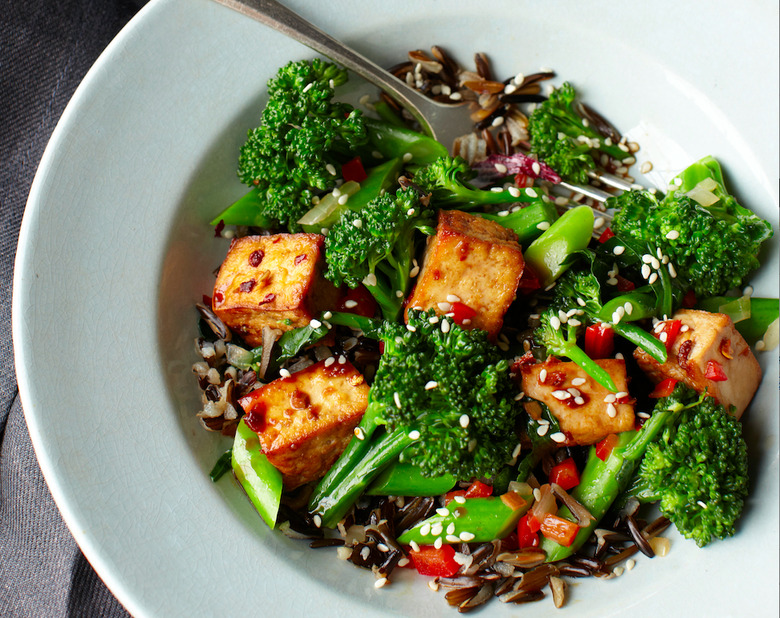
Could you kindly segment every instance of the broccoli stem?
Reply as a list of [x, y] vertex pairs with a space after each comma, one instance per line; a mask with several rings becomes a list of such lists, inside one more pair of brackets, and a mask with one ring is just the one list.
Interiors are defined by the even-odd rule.
[[[384, 469], [394, 461], [413, 440], [409, 435], [409, 428], [399, 428], [391, 432], [384, 433], [370, 441], [366, 438], [367, 448], [360, 448], [360, 457], [353, 467], [346, 469], [344, 465], [340, 466], [341, 479], [333, 488], [315, 502], [312, 498], [309, 505], [311, 514], [320, 516], [322, 526], [333, 528], [345, 516], [355, 501]], [[350, 445], [354, 443], [356, 439], [352, 439]]]
[[[654, 441], [672, 419], [677, 410], [671, 409], [655, 411], [639, 431], [631, 430], [618, 434], [618, 442], [608, 457], [602, 461], [596, 453], [596, 447], [591, 447], [586, 465], [581, 476], [580, 484], [571, 492], [572, 497], [581, 503], [594, 516], [594, 521], [580, 530], [571, 546], [565, 547], [552, 540], [543, 537], [541, 548], [546, 551], [548, 563], [564, 559], [579, 549], [585, 542], [612, 505], [630, 485], [636, 470], [650, 443]], [[561, 517], [571, 519], [573, 514], [565, 507], [561, 507], [557, 513]]]
[[519, 243], [525, 247], [539, 237], [543, 232], [539, 224], [550, 226], [558, 219], [558, 214], [553, 202], [537, 201], [505, 216], [500, 216], [496, 214], [475, 213], [482, 217], [496, 222], [512, 230], [517, 234]]
[[365, 123], [370, 143], [372, 147], [383, 155], [387, 159], [403, 157], [407, 154], [411, 156], [409, 162], [420, 165], [431, 163], [440, 157], [448, 155], [447, 148], [437, 141], [421, 133], [376, 119], [365, 118]]

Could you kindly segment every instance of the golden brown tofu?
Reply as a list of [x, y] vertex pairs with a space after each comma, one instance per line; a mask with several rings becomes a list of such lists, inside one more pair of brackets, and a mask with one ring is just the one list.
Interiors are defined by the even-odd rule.
[[[760, 366], [742, 335], [737, 331], [730, 317], [724, 314], [716, 314], [699, 310], [680, 310], [670, 319], [681, 321], [680, 331], [672, 342], [666, 363], [660, 364], [639, 348], [634, 352], [634, 356], [640, 366], [654, 383], [670, 378], [683, 382], [700, 393], [705, 390], [728, 409], [733, 405], [736, 409], [735, 416], [739, 419], [752, 399], [761, 381], [762, 373]], [[665, 326], [662, 321], [656, 328], [656, 332], [660, 337]]]
[[[596, 382], [574, 362], [561, 362], [551, 357], [545, 363], [521, 366], [522, 389], [527, 396], [545, 404], [558, 421], [561, 431], [567, 438], [561, 444], [572, 445], [588, 445], [596, 443], [611, 433], [618, 433], [632, 429], [634, 425], [634, 404], [628, 393], [625, 361], [616, 359], [605, 359], [594, 361], [609, 373], [618, 389], [618, 393], [612, 393]], [[541, 419], [541, 407], [534, 402], [525, 405], [530, 416], [536, 420]]]
[[245, 420], [248, 426], [258, 434], [262, 450], [269, 460], [282, 474], [285, 487], [291, 489], [322, 477], [346, 447], [363, 415], [367, 405], [369, 387], [360, 373], [348, 362], [340, 363], [327, 358], [288, 377], [280, 378], [257, 389], [239, 401], [246, 413]]
[[463, 326], [484, 329], [494, 339], [502, 327], [505, 313], [514, 299], [524, 267], [523, 255], [515, 233], [497, 223], [460, 211], [440, 210], [436, 234], [428, 239], [422, 268], [413, 291], [406, 304], [407, 308], [434, 309], [440, 316], [451, 312], [452, 300], [456, 298], [475, 313]]
[[244, 237], [234, 240], [217, 276], [212, 299], [212, 308], [224, 323], [239, 334], [252, 346], [262, 345], [262, 331], [265, 326], [283, 331], [306, 325], [323, 310], [335, 303], [338, 293], [337, 289], [321, 275], [324, 262], [324, 236], [304, 233]]

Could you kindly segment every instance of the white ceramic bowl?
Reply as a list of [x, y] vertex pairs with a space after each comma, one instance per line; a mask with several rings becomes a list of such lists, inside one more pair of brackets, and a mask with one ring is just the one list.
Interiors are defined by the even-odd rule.
[[[312, 56], [307, 49], [209, 0], [152, 0], [108, 48], [78, 90], [56, 130], [38, 171], [23, 223], [17, 261], [13, 306], [19, 386], [33, 442], [51, 491], [83, 551], [119, 599], [137, 616], [338, 615], [350, 610], [366, 615], [453, 615], [443, 599], [407, 573], [386, 589], [374, 590], [372, 574], [337, 560], [330, 550], [313, 551], [268, 530], [230, 478], [212, 485], [206, 473], [229, 443], [201, 430], [195, 418], [199, 400], [190, 371], [195, 331], [194, 303], [207, 291], [226, 247], [206, 223], [243, 190], [234, 176], [236, 153], [248, 129], [257, 123], [267, 80], [285, 61]], [[706, 3], [575, 3], [498, 0], [476, 8], [473, 2], [366, 2], [347, 0], [309, 5], [303, 0], [290, 0], [289, 6], [382, 64], [394, 64], [407, 50], [441, 44], [467, 64], [475, 51], [487, 51], [501, 77], [549, 66], [577, 85], [584, 98], [621, 128], [639, 137], [662, 172], [711, 153], [722, 161], [735, 194], [778, 226], [778, 6], [768, 1], [736, 6], [723, 0]], [[761, 355], [766, 381], [745, 420], [752, 458], [753, 493], [736, 537], [701, 550], [675, 536], [668, 558], [640, 561], [636, 569], [617, 580], [577, 582], [566, 612], [604, 617], [630, 609], [634, 615], [777, 615], [778, 547], [778, 353]], [[778, 238], [765, 251], [766, 265], [753, 279], [758, 294], [778, 297]], [[491, 613], [541, 615], [554, 611], [550, 602], [518, 608], [492, 603]]]

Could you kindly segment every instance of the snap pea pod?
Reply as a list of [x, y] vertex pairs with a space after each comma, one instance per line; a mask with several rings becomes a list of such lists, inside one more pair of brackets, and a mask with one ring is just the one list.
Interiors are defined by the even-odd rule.
[[547, 287], [557, 279], [567, 268], [566, 261], [570, 255], [587, 247], [592, 237], [594, 218], [593, 210], [587, 206], [578, 206], [566, 212], [535, 240], [530, 245], [524, 255], [525, 261], [535, 272], [542, 288]]
[[272, 529], [275, 525], [279, 508], [282, 490], [282, 475], [268, 460], [261, 450], [258, 436], [241, 420], [238, 424], [232, 452], [232, 468], [238, 480], [252, 503], [261, 516]]
[[275, 222], [262, 214], [262, 207], [263, 203], [260, 195], [260, 191], [256, 188], [252, 188], [249, 192], [225, 209], [210, 222], [211, 225], [216, 225], [221, 222], [226, 225], [239, 225], [266, 228], [270, 228], [274, 227]]
[[402, 544], [408, 544], [413, 541], [420, 545], [432, 545], [439, 537], [444, 544], [467, 542], [488, 542], [505, 537], [513, 531], [520, 519], [529, 509], [534, 500], [529, 487], [526, 494], [515, 494], [516, 503], [511, 506], [512, 500], [503, 501], [502, 497], [466, 498], [462, 504], [452, 500], [445, 509], [441, 509], [434, 515], [422, 521], [402, 534], [397, 540]]
[[386, 496], [435, 496], [443, 494], [453, 488], [458, 479], [448, 474], [436, 477], [426, 477], [421, 474], [419, 467], [407, 462], [397, 462], [384, 470], [369, 487], [365, 493], [369, 495]]

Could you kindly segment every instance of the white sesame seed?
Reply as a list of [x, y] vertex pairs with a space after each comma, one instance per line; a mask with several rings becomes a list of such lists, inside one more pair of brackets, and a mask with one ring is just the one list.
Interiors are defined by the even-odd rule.
[[337, 172], [335, 168], [332, 164], [328, 163], [327, 165], [326, 163], [326, 170], [330, 175], [334, 176], [338, 173]]
[[568, 320], [568, 324], [575, 327], [579, 326], [583, 323], [582, 322], [574, 318], [572, 318]]
[[420, 528], [420, 535], [422, 536], [426, 536], [430, 534], [431, 529], [431, 525], [427, 523]]
[[539, 488], [534, 488], [533, 491], [534, 500], [538, 502], [539, 501], [540, 501], [542, 496], [541, 491]]
[[344, 355], [340, 355], [338, 358], [338, 363], [343, 365], [344, 364], [346, 363], [346, 358]]
[[435, 540], [433, 545], [435, 549], [439, 549], [441, 548], [443, 544], [443, 540], [441, 537], [437, 537]]
[[359, 427], [355, 427], [354, 431], [353, 432], [355, 436], [358, 440], [364, 440], [365, 436], [363, 430]]
[[571, 383], [575, 386], [579, 386], [583, 385], [588, 381], [584, 378], [580, 377], [575, 377], [577, 378], [572, 379]]
[[644, 279], [648, 279], [651, 273], [651, 269], [649, 265], [650, 264], [644, 264], [642, 267], [641, 272], [642, 276]]
[[375, 274], [374, 273], [370, 273], [362, 280], [363, 284], [368, 286], [371, 287], [375, 287], [377, 284], [377, 279]]
[[411, 430], [408, 435], [409, 439], [414, 440], [418, 440], [420, 437], [420, 432], [417, 430]]
[[290, 374], [289, 370], [283, 368], [279, 370], [280, 377], [287, 378], [291, 377], [291, 372]]
[[653, 272], [648, 279], [648, 283], [651, 284], [655, 283], [658, 279], [658, 274], [654, 272]]
[[688, 325], [684, 324], [683, 324], [680, 329], [681, 334], [682, 333], [686, 332], [691, 329], [690, 328]]
[[614, 255], [620, 255], [624, 253], [625, 249], [625, 247], [621, 245], [618, 245], [613, 248], [613, 251]]
[[593, 229], [597, 230], [604, 226], [605, 222], [606, 222], [604, 218], [602, 217], [598, 217], [594, 220]]
[[612, 315], [612, 323], [614, 324], [618, 324], [622, 318], [622, 316], [618, 311], [614, 311]]
[[416, 327], [410, 324], [407, 324], [406, 327], [407, 330], [411, 332], [416, 332]]
[[353, 300], [347, 300], [346, 302], [345, 300], [344, 306], [347, 308], [353, 308], [357, 306], [357, 301]]
[[626, 301], [623, 306], [626, 314], [631, 315], [633, 312], [633, 305], [630, 301]]
[[635, 567], [636, 563], [637, 562], [633, 559], [629, 559], [625, 564], [625, 566], [626, 570], [630, 571], [631, 570]]
[[562, 390], [556, 390], [552, 392], [552, 396], [561, 401], [571, 398], [571, 394], [569, 392]]
[[668, 339], [668, 333], [664, 331], [665, 332], [661, 332], [659, 336], [659, 340], [664, 343], [666, 343]]
[[569, 201], [569, 199], [565, 197], [556, 197], [554, 201], [557, 206], [564, 206], [568, 205]]
[[766, 348], [766, 342], [762, 339], [756, 342], [754, 346], [756, 350], [760, 352], [765, 350]]
[[581, 307], [585, 307], [586, 305], [586, 301], [579, 297], [578, 298], [577, 296], [576, 301]]
[[326, 367], [328, 367], [334, 364], [336, 360], [335, 357], [331, 356], [325, 360], [324, 365]]
[[388, 581], [387, 577], [381, 577], [374, 582], [374, 587], [378, 589], [386, 585]]
[[660, 263], [659, 259], [653, 258], [651, 262], [651, 267], [656, 270], [660, 268]]
[[701, 508], [705, 509], [707, 508], [707, 504], [700, 500], [696, 502]]
[[430, 390], [438, 387], [438, 383], [435, 381], [429, 381], [425, 384], [424, 389], [426, 390]]
[[450, 311], [451, 311], [452, 307], [451, 303], [447, 302], [438, 302], [437, 305], [438, 309], [446, 313]]
[[537, 429], [537, 435], [542, 436], [546, 435], [549, 430], [549, 425], [545, 424], [540, 424], [538, 428]]
[[615, 394], [613, 393], [609, 393], [609, 394], [605, 396], [604, 401], [606, 403], [611, 403], [615, 402], [617, 398]]
[[617, 411], [614, 405], [615, 404], [609, 403], [606, 408], [607, 415], [611, 418], [615, 418], [617, 414]]
[[629, 396], [629, 393], [625, 391], [617, 391], [619, 392], [615, 393], [616, 400], [619, 400], [625, 398]]
[[608, 285], [615, 286], [618, 284], [618, 280], [614, 277], [610, 277], [606, 282]]
[[547, 376], [547, 370], [545, 369], [541, 369], [538, 378], [539, 382], [543, 384], [546, 380]]
[[402, 160], [405, 162], [410, 162], [413, 157], [414, 156], [410, 153], [408, 152], [403, 155]]
[[[412, 540], [411, 540], [409, 544], [412, 551], [419, 552], [420, 550], [419, 546], [416, 541]], [[422, 529], [421, 532], [422, 534]]]
[[315, 319], [311, 319], [309, 325], [312, 328], [319, 328], [322, 324], [319, 320]]
[[521, 392], [516, 395], [515, 395], [514, 399], [515, 401], [519, 401], [523, 399], [525, 395], [525, 393], [523, 392]]
[[358, 228], [362, 228], [363, 223], [361, 219], [354, 219], [353, 222], [354, 227]]
[[438, 523], [434, 523], [431, 527], [431, 535], [434, 536], [440, 536], [443, 532], [443, 528], [442, 524], [437, 522]]
[[389, 552], [389, 548], [386, 544], [382, 543], [378, 543], [376, 547], [380, 551], [384, 553], [385, 553]]
[[437, 592], [439, 588], [438, 580], [436, 579], [430, 579], [427, 584], [430, 589], [434, 592]]
[[546, 221], [542, 221], [536, 225], [536, 228], [542, 231], [545, 231], [550, 228], [550, 223]]
[[624, 358], [623, 354], [619, 352], [615, 354], [615, 359], [619, 360], [623, 360]]
[[345, 205], [349, 199], [349, 195], [347, 194], [342, 194], [337, 200], [338, 204], [341, 205]]
[[452, 522], [447, 526], [446, 533], [449, 535], [453, 534], [455, 531], [455, 529], [456, 527], [454, 522]]
[[451, 534], [447, 534], [444, 539], [449, 543], [458, 543], [460, 542], [460, 538]]
[[637, 415], [640, 419], [641, 418], [645, 419], [650, 418], [650, 414], [646, 412], [638, 412]]
[[507, 190], [510, 194], [512, 197], [517, 198], [520, 196], [520, 191], [517, 187], [513, 186], [510, 186]]
[[448, 294], [446, 298], [446, 300], [450, 303], [461, 302], [461, 298], [456, 295], [452, 294]]
[[476, 536], [472, 533], [464, 531], [459, 534], [459, 539], [464, 542], [468, 542], [472, 541], [475, 537]]
[[646, 264], [650, 264], [653, 260], [653, 256], [650, 254], [643, 254], [641, 260], [642, 258], [642, 262]]
[[666, 239], [671, 240], [675, 240], [679, 238], [679, 231], [675, 230], [671, 230], [665, 235]]
[[620, 566], [615, 566], [612, 572], [617, 577], [621, 576], [624, 572], [625, 571], [624, 567]]
[[456, 495], [453, 500], [459, 504], [463, 504], [466, 502], [466, 498], [464, 496], [460, 495]]
[[572, 396], [577, 397], [581, 395], [581, 393], [577, 388], [571, 387], [566, 389]]
[[443, 319], [441, 323], [441, 331], [446, 334], [450, 331], [450, 326], [449, 322], [445, 319]]
[[496, 171], [500, 174], [503, 175], [507, 174], [507, 166], [501, 163], [496, 163], [494, 166]]
[[667, 265], [668, 271], [670, 275], [672, 278], [676, 278], [677, 274], [676, 270], [674, 266], [670, 261]]
[[536, 190], [530, 187], [525, 189], [526, 194], [530, 197], [533, 198], [537, 198], [538, 194]]
[[560, 328], [561, 324], [561, 320], [556, 316], [552, 316], [550, 319], [550, 324], [553, 329], [557, 330]]
[[583, 397], [577, 396], [579, 397], [575, 397], [574, 402], [578, 405], [584, 405], [585, 401]]
[[437, 514], [443, 517], [447, 517], [450, 513], [450, 511], [446, 508], [439, 508], [435, 510]]
[[465, 414], [462, 414], [459, 420], [459, 423], [462, 428], [464, 428], [468, 427], [470, 420], [469, 416]]
[[555, 442], [557, 443], [561, 443], [565, 441], [566, 439], [566, 435], [561, 432], [557, 432], [550, 435], [550, 439]]

